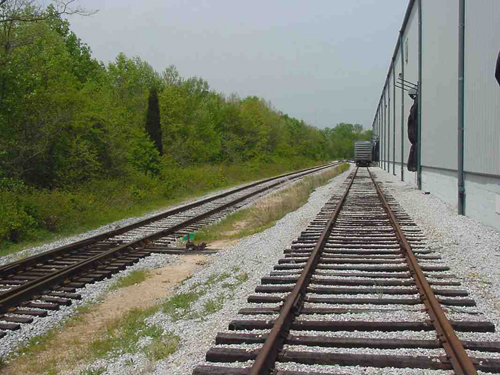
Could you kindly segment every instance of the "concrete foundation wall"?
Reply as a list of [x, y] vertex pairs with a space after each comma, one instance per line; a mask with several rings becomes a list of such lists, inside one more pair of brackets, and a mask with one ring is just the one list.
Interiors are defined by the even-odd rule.
[[466, 173], [465, 176], [466, 202], [465, 209], [468, 216], [476, 219], [499, 230], [500, 230], [500, 178], [487, 176], [475, 175]]
[[458, 193], [457, 182], [457, 172], [439, 169], [424, 167], [422, 170], [422, 190], [427, 191], [436, 196], [449, 205], [456, 209], [457, 207], [457, 197]]

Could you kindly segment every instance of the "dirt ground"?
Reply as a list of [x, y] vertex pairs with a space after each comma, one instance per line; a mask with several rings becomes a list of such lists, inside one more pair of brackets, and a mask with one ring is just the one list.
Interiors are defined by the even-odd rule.
[[[85, 313], [58, 333], [50, 342], [46, 349], [38, 353], [32, 358], [20, 357], [10, 362], [7, 367], [0, 371], [1, 374], [16, 375], [41, 373], [43, 364], [57, 363], [58, 370], [68, 370], [73, 368], [78, 357], [77, 353], [85, 352], [89, 344], [97, 337], [97, 333], [105, 328], [109, 322], [121, 316], [133, 308], [144, 308], [152, 306], [172, 293], [174, 286], [180, 283], [202, 267], [207, 261], [208, 255], [186, 255], [181, 257], [181, 264], [174, 266], [168, 266], [150, 271], [149, 276], [146, 280], [138, 284], [122, 288], [108, 294], [102, 303], [97, 304], [90, 312]], [[210, 244], [212, 248], [220, 248], [228, 244], [222, 242]]]

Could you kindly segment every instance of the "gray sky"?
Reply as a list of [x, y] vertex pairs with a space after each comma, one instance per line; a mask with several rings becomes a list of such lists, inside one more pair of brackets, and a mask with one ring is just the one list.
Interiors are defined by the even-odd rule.
[[173, 63], [183, 77], [199, 76], [208, 81], [212, 89], [228, 94], [235, 92], [241, 96], [256, 95], [267, 99], [279, 110], [321, 128], [335, 126], [338, 122], [361, 123], [366, 129], [370, 128], [408, 2], [404, 0], [142, 0], [79, 0], [82, 6], [100, 11], [92, 17], [70, 17], [72, 30], [90, 46], [96, 58], [105, 62], [113, 61], [121, 51], [130, 57], [137, 56], [149, 63], [160, 72]]

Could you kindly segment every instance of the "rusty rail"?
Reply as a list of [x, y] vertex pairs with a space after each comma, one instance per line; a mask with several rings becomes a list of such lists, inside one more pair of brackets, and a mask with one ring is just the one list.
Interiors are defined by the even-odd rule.
[[88, 238], [71, 244], [62, 246], [43, 253], [34, 255], [21, 260], [9, 263], [4, 265], [0, 265], [0, 276], [5, 276], [16, 272], [25, 267], [31, 266], [76, 249], [91, 245], [95, 243], [132, 230], [156, 221], [205, 204], [213, 201], [268, 182], [286, 177], [295, 175], [300, 176], [324, 169], [336, 166], [341, 164], [339, 161], [318, 167], [314, 167], [284, 174], [259, 181], [237, 188], [179, 207], [167, 211], [153, 216], [135, 223], [97, 235]]
[[407, 261], [411, 274], [414, 279], [419, 290], [420, 295], [437, 333], [438, 338], [446, 352], [454, 371], [458, 375], [470, 375], [477, 374], [476, 369], [471, 359], [466, 352], [461, 342], [458, 338], [451, 324], [447, 318], [441, 306], [427, 280], [402, 230], [383, 193], [368, 168], [368, 171], [383, 205], [384, 209], [389, 216], [391, 224], [395, 231], [399, 241], [400, 247]]
[[[171, 234], [181, 229], [226, 209], [251, 197], [259, 194], [271, 188], [281, 185], [284, 181], [279, 181], [270, 185], [251, 192], [213, 209], [165, 229], [138, 239], [112, 248], [98, 255], [90, 257], [83, 261], [53, 272], [22, 285], [0, 293], [0, 314], [8, 312], [10, 308], [17, 306], [20, 303], [29, 299], [43, 291], [65, 282], [79, 273], [93, 268], [105, 261], [119, 256], [119, 255], [144, 246], [143, 244]], [[12, 273], [19, 268], [28, 265], [35, 264], [40, 261], [36, 255], [27, 259], [27, 263], [22, 261], [9, 264], [0, 269], [0, 275], [4, 276]], [[301, 176], [310, 173], [314, 170], [320, 170], [338, 165], [341, 163], [334, 163], [327, 166], [318, 167], [299, 172], [297, 175]], [[69, 245], [41, 255], [44, 260], [48, 253], [52, 256], [57, 253], [66, 250], [74, 245]], [[87, 244], [88, 239], [75, 243], [78, 245]], [[213, 200], [211, 197], [201, 202], [205, 202]], [[239, 188], [231, 191], [232, 193], [243, 189]], [[227, 193], [223, 193], [217, 197], [229, 195]], [[129, 227], [136, 226], [138, 224], [133, 224]], [[264, 180], [271, 181], [276, 178]], [[195, 203], [187, 206], [192, 207]], [[248, 186], [255, 186], [254, 183]]]
[[357, 174], [358, 169], [357, 167], [345, 192], [328, 222], [312, 252], [298, 280], [289, 296], [288, 296], [274, 325], [262, 348], [259, 352], [250, 371], [250, 375], [256, 375], [269, 374], [274, 366], [279, 352], [282, 347], [295, 316], [298, 314], [303, 303], [303, 297], [312, 275], [321, 255], [323, 248], [336, 221], [340, 211]]

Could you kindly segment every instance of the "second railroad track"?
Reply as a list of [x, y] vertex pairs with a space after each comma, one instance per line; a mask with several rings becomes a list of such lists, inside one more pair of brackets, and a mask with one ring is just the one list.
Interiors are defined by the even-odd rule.
[[54, 310], [59, 310], [60, 306], [71, 305], [73, 300], [81, 299], [78, 289], [112, 275], [152, 253], [178, 253], [183, 251], [171, 247], [174, 242], [185, 234], [193, 231], [222, 217], [246, 204], [252, 199], [278, 188], [289, 182], [340, 164], [333, 163], [324, 166], [312, 168], [260, 181], [173, 209], [133, 224], [17, 261], [0, 266], [0, 340], [10, 332], [20, 329], [22, 324], [30, 324], [34, 317], [42, 317]]

